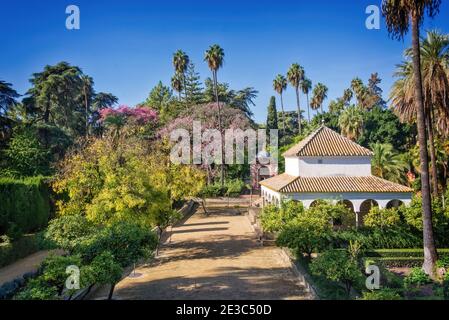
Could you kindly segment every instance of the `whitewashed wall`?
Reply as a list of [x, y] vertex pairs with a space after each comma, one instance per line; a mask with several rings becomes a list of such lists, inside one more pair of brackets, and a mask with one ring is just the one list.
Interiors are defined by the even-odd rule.
[[371, 157], [300, 157], [302, 158], [294, 157], [285, 157], [285, 173], [294, 176], [312, 177], [333, 176], [371, 176]]

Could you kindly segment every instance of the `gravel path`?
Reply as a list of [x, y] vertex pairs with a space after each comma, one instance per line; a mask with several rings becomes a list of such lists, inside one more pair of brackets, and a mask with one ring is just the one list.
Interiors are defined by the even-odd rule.
[[[281, 249], [274, 247], [261, 247], [255, 239], [255, 235], [247, 218], [242, 215], [233, 215], [234, 209], [221, 209], [207, 217], [197, 212], [183, 223], [171, 231], [171, 239], [167, 239], [161, 248], [159, 256], [151, 265], [141, 267], [136, 270], [137, 278], [128, 277], [121, 281], [116, 287], [114, 299], [208, 299], [212, 300], [237, 299], [310, 299], [304, 288], [299, 284], [288, 264], [281, 257]], [[104, 298], [107, 290], [97, 293], [95, 298], [100, 299]]]

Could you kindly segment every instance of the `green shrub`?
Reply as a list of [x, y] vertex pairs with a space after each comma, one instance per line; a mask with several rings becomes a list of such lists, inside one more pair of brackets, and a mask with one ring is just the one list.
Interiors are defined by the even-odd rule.
[[36, 279], [31, 279], [27, 284], [25, 288], [19, 292], [14, 296], [14, 300], [58, 300], [58, 291], [57, 287], [53, 286], [49, 286], [42, 278], [38, 278]]
[[43, 238], [43, 233], [38, 233], [36, 234], [32, 234], [26, 235], [15, 241], [0, 243], [0, 267], [8, 265], [18, 260], [36, 252], [40, 250], [54, 248], [54, 246]]
[[227, 181], [225, 185], [226, 191], [226, 195], [231, 197], [235, 197], [240, 195], [245, 188], [245, 182], [239, 179], [235, 179], [233, 180]]
[[383, 289], [372, 291], [367, 291], [363, 292], [363, 295], [362, 300], [400, 300], [402, 299], [400, 295], [394, 290], [389, 288], [385, 288]]
[[91, 236], [81, 241], [80, 245], [76, 247], [75, 252], [81, 255], [85, 264], [90, 264], [95, 258], [105, 251], [109, 251], [114, 257], [115, 261], [119, 263], [122, 267], [126, 267], [142, 258], [148, 258], [156, 247], [158, 240], [156, 234], [148, 229], [148, 227], [126, 222], [116, 223], [111, 226], [103, 228]]
[[94, 226], [83, 216], [74, 214], [76, 215], [65, 215], [50, 221], [49, 225], [45, 233], [45, 237], [50, 240], [57, 244], [59, 248], [71, 252], [87, 237], [93, 234], [95, 230]]
[[278, 232], [289, 223], [294, 220], [304, 212], [304, 208], [301, 202], [295, 201], [286, 201], [282, 203], [280, 208], [274, 205], [268, 205], [264, 207], [261, 216], [261, 223], [264, 231], [269, 232]]
[[364, 222], [367, 227], [384, 229], [385, 228], [390, 228], [399, 224], [400, 222], [400, 216], [397, 209], [393, 208], [389, 209], [381, 209], [377, 207], [373, 207], [365, 217]]
[[431, 283], [432, 281], [428, 275], [421, 269], [421, 268], [417, 267], [412, 269], [410, 274], [404, 278], [404, 283], [407, 288], [413, 286], [420, 286]]
[[348, 252], [341, 250], [330, 250], [319, 254], [317, 258], [312, 261], [310, 268], [312, 274], [323, 276], [330, 281], [341, 283], [347, 294], [349, 297], [352, 287], [363, 280], [363, 276], [356, 261], [349, 256]]
[[39, 230], [46, 226], [50, 216], [50, 197], [49, 190], [44, 177], [34, 177], [19, 180], [10, 178], [0, 178], [0, 234], [8, 233], [12, 233], [13, 237], [19, 233], [27, 233]]

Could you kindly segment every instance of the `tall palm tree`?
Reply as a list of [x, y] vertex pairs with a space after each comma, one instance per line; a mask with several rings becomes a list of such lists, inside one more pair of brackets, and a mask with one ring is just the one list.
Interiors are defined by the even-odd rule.
[[[429, 31], [427, 37], [421, 41], [421, 64], [423, 84], [425, 114], [429, 141], [429, 150], [431, 162], [431, 170], [433, 193], [436, 197], [438, 194], [438, 177], [434, 135], [435, 127], [440, 135], [447, 135], [447, 123], [449, 119], [449, 49], [449, 37], [434, 31]], [[393, 109], [402, 121], [407, 122], [415, 122], [417, 113], [416, 106], [414, 102], [414, 90], [413, 65], [409, 60], [398, 65], [395, 74], [398, 79], [393, 85], [390, 95]], [[406, 57], [411, 58], [412, 51], [409, 48], [406, 52]]]
[[348, 88], [344, 90], [342, 100], [344, 104], [344, 105], [348, 106], [350, 103], [353, 97], [353, 91], [349, 88]]
[[395, 153], [391, 144], [386, 144], [376, 143], [369, 146], [374, 154], [374, 155], [371, 161], [373, 174], [381, 178], [389, 180], [393, 182], [400, 183], [406, 183], [406, 174], [408, 167], [407, 161], [399, 154]]
[[94, 82], [92, 77], [83, 74], [83, 75], [80, 76], [81, 80], [82, 92], [84, 102], [85, 112], [85, 133], [87, 137], [89, 134], [89, 125], [90, 105], [92, 100], [93, 94], [94, 96], [93, 88]]
[[182, 97], [181, 98], [181, 93], [183, 89], [183, 82], [181, 77], [179, 74], [175, 74], [171, 79], [171, 85], [174, 91], [178, 92], [179, 97], [179, 101], [181, 101]]
[[276, 92], [280, 95], [281, 104], [282, 116], [282, 128], [284, 134], [285, 132], [285, 114], [283, 100], [283, 93], [287, 88], [287, 80], [283, 75], [279, 74], [278, 74], [274, 80], [273, 83], [273, 87]]
[[363, 116], [361, 111], [359, 107], [355, 106], [350, 106], [343, 111], [340, 115], [338, 121], [341, 131], [342, 135], [343, 135], [350, 139], [354, 141], [359, 138], [363, 130]]
[[184, 88], [185, 92], [184, 91], [186, 102], [187, 100], [187, 94], [185, 82], [186, 82], [186, 77], [185, 75], [187, 71], [190, 61], [189, 57], [185, 52], [181, 50], [177, 50], [173, 55], [173, 61], [172, 61], [175, 72], [178, 75], [182, 82], [182, 87]]
[[311, 121], [310, 112], [309, 94], [311, 89], [312, 89], [312, 82], [310, 79], [306, 78], [304, 78], [300, 85], [301, 87], [302, 92], [306, 95], [307, 103], [308, 115], [308, 119], [309, 123]]
[[301, 110], [300, 106], [299, 89], [300, 84], [304, 79], [304, 70], [299, 64], [295, 63], [293, 64], [292, 64], [287, 74], [287, 78], [290, 83], [295, 90], [296, 94], [297, 105], [298, 113], [298, 133], [301, 134]]
[[413, 61], [415, 93], [415, 103], [417, 106], [417, 116], [418, 138], [420, 149], [421, 171], [421, 188], [422, 198], [423, 220], [424, 261], [423, 266], [424, 271], [430, 275], [434, 275], [437, 256], [435, 245], [432, 222], [431, 197], [430, 191], [429, 170], [426, 131], [425, 111], [423, 97], [423, 91], [421, 69], [421, 57], [419, 40], [420, 38], [420, 27], [423, 21], [426, 11], [429, 17], [433, 17], [438, 13], [441, 0], [423, 0], [419, 1], [413, 0], [383, 0], [382, 5], [382, 12], [386, 19], [386, 24], [390, 35], [398, 39], [403, 39], [411, 24]]
[[317, 102], [320, 108], [321, 112], [322, 115], [323, 113], [323, 108], [324, 100], [327, 99], [328, 88], [323, 84], [322, 83], [318, 83], [314, 89], [314, 95], [316, 96]]
[[[222, 136], [223, 135], [222, 126], [221, 105], [220, 107], [218, 92], [218, 83], [217, 74], [219, 69], [223, 66], [224, 58], [224, 51], [219, 45], [215, 44], [215, 45], [210, 46], [208, 50], [206, 50], [204, 59], [207, 63], [212, 73], [216, 102], [218, 110], [218, 118], [219, 130]], [[224, 152], [222, 152], [221, 171], [221, 185], [224, 186]]]

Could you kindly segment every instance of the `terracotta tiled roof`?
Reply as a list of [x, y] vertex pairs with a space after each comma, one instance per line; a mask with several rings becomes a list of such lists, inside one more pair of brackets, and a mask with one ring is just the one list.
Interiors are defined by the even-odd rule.
[[371, 151], [363, 147], [323, 125], [303, 140], [285, 152], [282, 156], [372, 156], [373, 154]]
[[294, 177], [284, 174], [262, 181], [260, 184], [272, 190], [283, 193], [346, 193], [350, 192], [361, 193], [383, 193], [387, 192], [402, 193], [412, 192], [412, 189], [374, 176], [365, 176], [361, 177], [343, 176], [315, 177]]

